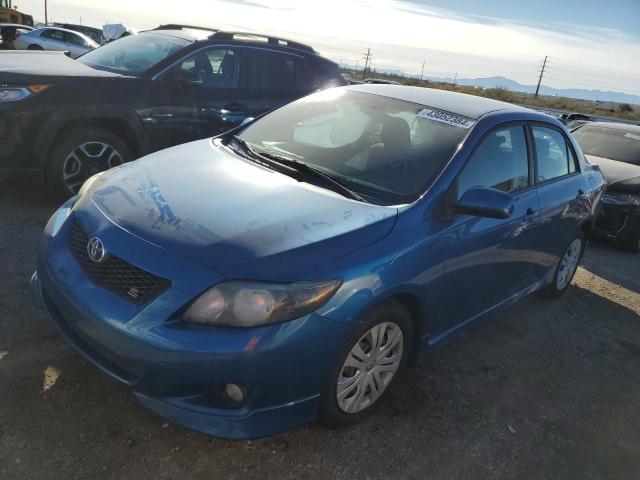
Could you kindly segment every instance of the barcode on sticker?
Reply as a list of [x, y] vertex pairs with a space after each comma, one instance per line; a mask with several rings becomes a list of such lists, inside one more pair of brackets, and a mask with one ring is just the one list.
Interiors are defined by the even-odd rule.
[[431, 120], [459, 128], [469, 129], [476, 123], [462, 116], [440, 110], [430, 109], [424, 109], [416, 115], [419, 117]]

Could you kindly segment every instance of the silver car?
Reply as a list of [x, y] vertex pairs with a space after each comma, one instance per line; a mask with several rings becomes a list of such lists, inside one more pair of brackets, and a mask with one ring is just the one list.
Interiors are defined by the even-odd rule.
[[75, 31], [60, 28], [46, 27], [22, 34], [15, 42], [15, 50], [39, 50], [62, 51], [68, 51], [71, 58], [77, 58], [85, 53], [98, 47], [99, 45], [87, 36]]

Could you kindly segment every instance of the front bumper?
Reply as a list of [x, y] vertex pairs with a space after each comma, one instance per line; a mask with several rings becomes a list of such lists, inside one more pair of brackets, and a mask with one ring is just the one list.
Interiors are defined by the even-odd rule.
[[635, 222], [640, 224], [640, 204], [631, 197], [632, 201], [623, 201], [613, 196], [606, 195], [603, 199], [600, 213], [594, 231], [595, 235], [614, 238], [628, 225]]
[[[316, 417], [320, 393], [349, 329], [347, 325], [330, 320], [315, 313], [290, 322], [251, 329], [205, 327], [172, 320], [194, 291], [203, 289], [198, 285], [188, 288], [178, 282], [145, 307], [134, 308], [118, 297], [91, 283], [66, 249], [65, 234], [67, 227], [63, 226], [54, 237], [45, 237], [37, 270], [31, 281], [34, 301], [46, 309], [56, 326], [69, 343], [94, 365], [119, 381], [132, 387], [137, 398], [143, 406], [178, 424], [221, 438], [246, 439], [271, 435], [311, 421]], [[229, 383], [241, 385], [246, 399], [240, 404], [226, 397], [224, 388]], [[189, 270], [188, 261], [182, 261], [182, 270]], [[130, 245], [129, 250], [136, 251], [136, 245]]]

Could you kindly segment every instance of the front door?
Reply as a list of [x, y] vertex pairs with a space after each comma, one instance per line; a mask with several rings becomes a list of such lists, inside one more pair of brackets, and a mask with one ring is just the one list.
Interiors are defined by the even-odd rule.
[[245, 89], [241, 83], [241, 50], [223, 46], [213, 46], [201, 50], [181, 61], [158, 78], [150, 81], [150, 85], [143, 99], [136, 107], [137, 112], [147, 130], [154, 150], [220, 134], [240, 124], [247, 117]]
[[512, 194], [515, 200], [514, 213], [507, 219], [486, 218], [462, 214], [455, 217], [448, 229], [447, 261], [445, 271], [449, 310], [449, 314], [441, 325], [443, 332], [472, 319], [533, 283], [535, 278], [531, 254], [532, 228], [539, 213], [537, 193], [532, 177], [531, 150], [528, 146], [525, 126], [521, 124], [510, 124], [493, 129], [481, 142], [452, 186], [454, 190], [453, 197], [459, 199], [469, 189], [477, 186], [495, 188]]

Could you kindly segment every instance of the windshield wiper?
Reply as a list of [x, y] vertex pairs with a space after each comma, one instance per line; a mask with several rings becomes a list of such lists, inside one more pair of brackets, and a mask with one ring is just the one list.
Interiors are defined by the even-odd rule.
[[[258, 152], [244, 139], [236, 135], [232, 138], [255, 160], [262, 164], [266, 163], [272, 167], [283, 167], [289, 170], [292, 170], [299, 174], [303, 174], [307, 178], [312, 178], [323, 182], [330, 185], [332, 190], [346, 197], [366, 203], [370, 203], [357, 193], [347, 187], [337, 180], [307, 163], [280, 155], [266, 152]], [[302, 181], [301, 177], [296, 180]]]

